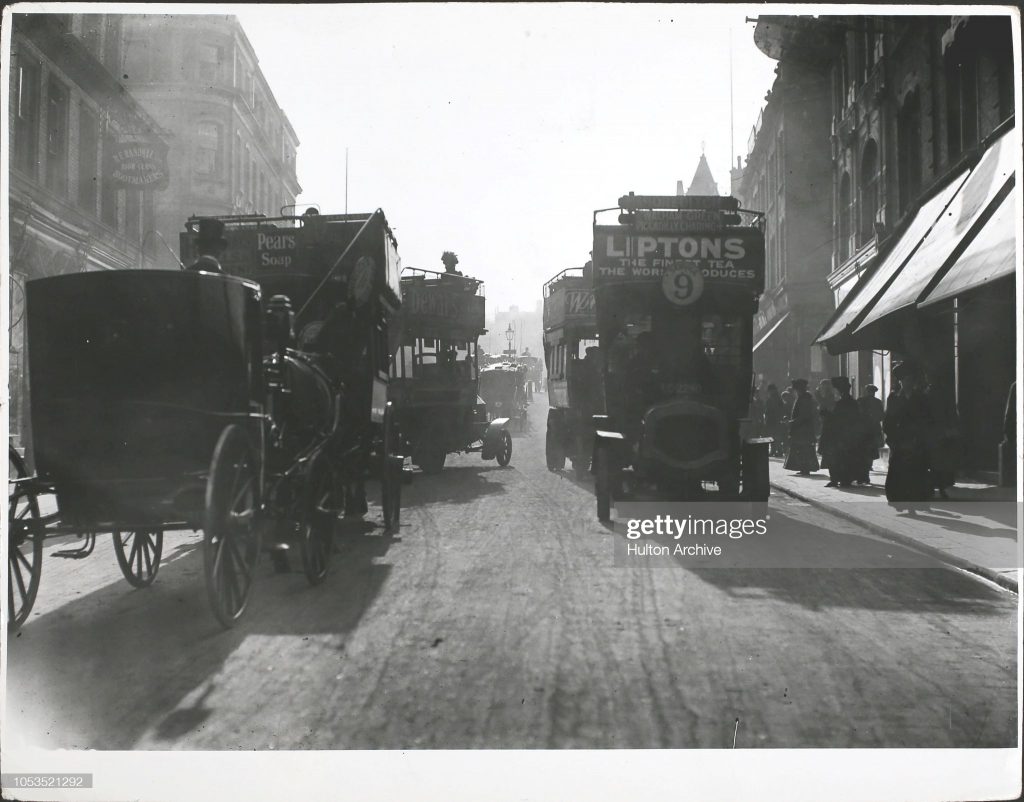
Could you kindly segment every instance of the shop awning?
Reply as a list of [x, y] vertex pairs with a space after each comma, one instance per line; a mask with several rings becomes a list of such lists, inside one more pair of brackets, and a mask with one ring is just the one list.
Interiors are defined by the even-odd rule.
[[784, 322], [788, 318], [790, 313], [788, 311], [780, 317], [768, 328], [766, 332], [762, 333], [753, 347], [753, 351], [756, 352], [758, 348], [766, 342], [771, 336]]
[[974, 239], [982, 225], [984, 218], [1008, 191], [1013, 181], [1015, 165], [1019, 155], [1014, 144], [1016, 131], [1011, 130], [991, 145], [914, 252], [862, 318], [853, 333], [855, 339], [858, 335], [869, 340], [869, 329], [879, 327], [889, 318], [902, 310], [915, 307], [932, 279], [948, 268], [958, 248]]
[[915, 252], [925, 236], [938, 220], [966, 180], [969, 173], [965, 171], [923, 204], [897, 241], [884, 255], [881, 261], [869, 277], [861, 282], [861, 286], [853, 289], [838, 309], [834, 317], [815, 341], [824, 344], [850, 332], [856, 327]]
[[1012, 193], [1003, 198], [996, 211], [945, 275], [919, 305], [924, 308], [1014, 273], [1016, 266], [1016, 220], [1014, 197]]

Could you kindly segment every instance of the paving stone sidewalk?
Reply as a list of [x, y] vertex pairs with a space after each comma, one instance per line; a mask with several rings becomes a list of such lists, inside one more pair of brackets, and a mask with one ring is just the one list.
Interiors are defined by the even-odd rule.
[[930, 554], [949, 563], [976, 573], [1017, 593], [1022, 560], [1019, 536], [1020, 504], [1015, 504], [1014, 489], [997, 487], [976, 482], [962, 481], [949, 491], [950, 500], [936, 499], [926, 505], [919, 505], [913, 513], [899, 511], [888, 503], [884, 495], [885, 471], [872, 471], [870, 486], [847, 488], [828, 488], [828, 470], [822, 470], [805, 477], [783, 469], [783, 460], [772, 458], [770, 466], [770, 477], [773, 490], [787, 494], [863, 526], [877, 535]]

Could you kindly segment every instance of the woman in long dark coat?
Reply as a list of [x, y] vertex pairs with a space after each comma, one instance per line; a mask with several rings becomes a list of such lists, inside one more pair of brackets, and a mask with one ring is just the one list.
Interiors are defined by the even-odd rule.
[[882, 425], [884, 417], [884, 407], [882, 402], [876, 395], [878, 387], [870, 383], [864, 389], [857, 401], [867, 430], [864, 458], [861, 474], [857, 479], [864, 484], [870, 484], [870, 472], [873, 462], [880, 457], [879, 450], [884, 444]]
[[775, 384], [769, 384], [767, 388], [767, 394], [764, 406], [764, 423], [765, 433], [772, 438], [771, 451], [771, 456], [785, 456], [784, 437], [781, 430], [786, 414], [782, 399]]
[[807, 390], [807, 381], [803, 379], [796, 379], [791, 383], [797, 395], [789, 419], [789, 434], [790, 446], [784, 469], [796, 471], [801, 475], [806, 476], [820, 468], [815, 450], [816, 430], [818, 421], [817, 408], [813, 397]]
[[949, 498], [946, 489], [954, 485], [956, 472], [959, 464], [960, 447], [960, 428], [958, 412], [953, 394], [942, 382], [930, 384], [924, 391], [924, 396], [929, 408], [932, 426], [929, 453], [929, 463], [932, 488], [944, 499]]
[[887, 501], [898, 505], [910, 502], [922, 502], [930, 499], [932, 489], [929, 468], [929, 449], [931, 418], [929, 407], [919, 387], [919, 377], [915, 369], [904, 363], [898, 363], [893, 370], [893, 377], [899, 381], [900, 387], [899, 392], [890, 396], [884, 419], [883, 427], [890, 449], [889, 467], [885, 485]]
[[862, 472], [866, 430], [857, 402], [851, 396], [849, 379], [844, 376], [831, 378], [831, 384], [837, 391], [839, 396], [828, 415], [823, 417], [820, 447], [823, 464], [827, 464], [830, 477], [828, 487], [849, 487]]

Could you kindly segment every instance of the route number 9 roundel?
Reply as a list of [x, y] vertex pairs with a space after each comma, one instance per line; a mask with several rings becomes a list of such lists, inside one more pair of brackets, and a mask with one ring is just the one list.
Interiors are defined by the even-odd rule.
[[672, 267], [663, 274], [662, 284], [663, 292], [668, 300], [675, 305], [686, 306], [695, 302], [701, 297], [704, 287], [704, 278], [699, 269], [692, 267]]

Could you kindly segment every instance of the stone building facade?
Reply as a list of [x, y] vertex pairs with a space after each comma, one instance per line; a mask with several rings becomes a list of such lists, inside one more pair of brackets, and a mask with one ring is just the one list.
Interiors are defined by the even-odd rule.
[[766, 287], [754, 323], [754, 371], [759, 384], [775, 383], [781, 389], [792, 378], [807, 378], [812, 384], [836, 372], [835, 359], [813, 344], [818, 331], [835, 308], [826, 278], [830, 270], [832, 211], [830, 180], [828, 80], [819, 70], [804, 64], [780, 63], [775, 81], [749, 139], [746, 162], [732, 171], [732, 194], [739, 199], [743, 208], [764, 213], [766, 257]]
[[10, 432], [16, 447], [25, 448], [30, 440], [28, 425], [28, 391], [25, 373], [26, 334], [24, 317], [26, 282], [32, 279], [79, 271], [156, 267], [159, 244], [153, 235], [155, 199], [161, 194], [154, 183], [124, 184], [110, 167], [126, 137], [143, 137], [157, 150], [164, 144], [160, 127], [124, 88], [119, 80], [123, 51], [122, 24], [117, 15], [12, 14], [8, 130], [9, 166], [10, 318], [9, 334]]
[[831, 269], [827, 278], [838, 308], [817, 339], [841, 359], [841, 368], [857, 388], [873, 382], [887, 393], [892, 360], [906, 358], [920, 365], [937, 392], [959, 411], [964, 444], [963, 465], [973, 471], [995, 470], [1008, 389], [1015, 376], [1015, 255], [1013, 241], [1014, 168], [1021, 146], [1014, 116], [1015, 80], [1009, 15], [981, 17], [911, 16], [761, 17], [754, 33], [757, 46], [783, 64], [802, 64], [821, 70], [830, 81], [830, 179], [833, 210]]
[[170, 187], [156, 199], [156, 227], [177, 251], [177, 237], [189, 215], [255, 214], [278, 215], [282, 208], [292, 206], [301, 190], [296, 174], [296, 156], [299, 140], [287, 117], [277, 103], [253, 49], [237, 18], [230, 15], [124, 15], [125, 34], [124, 81], [131, 92], [170, 135]]

